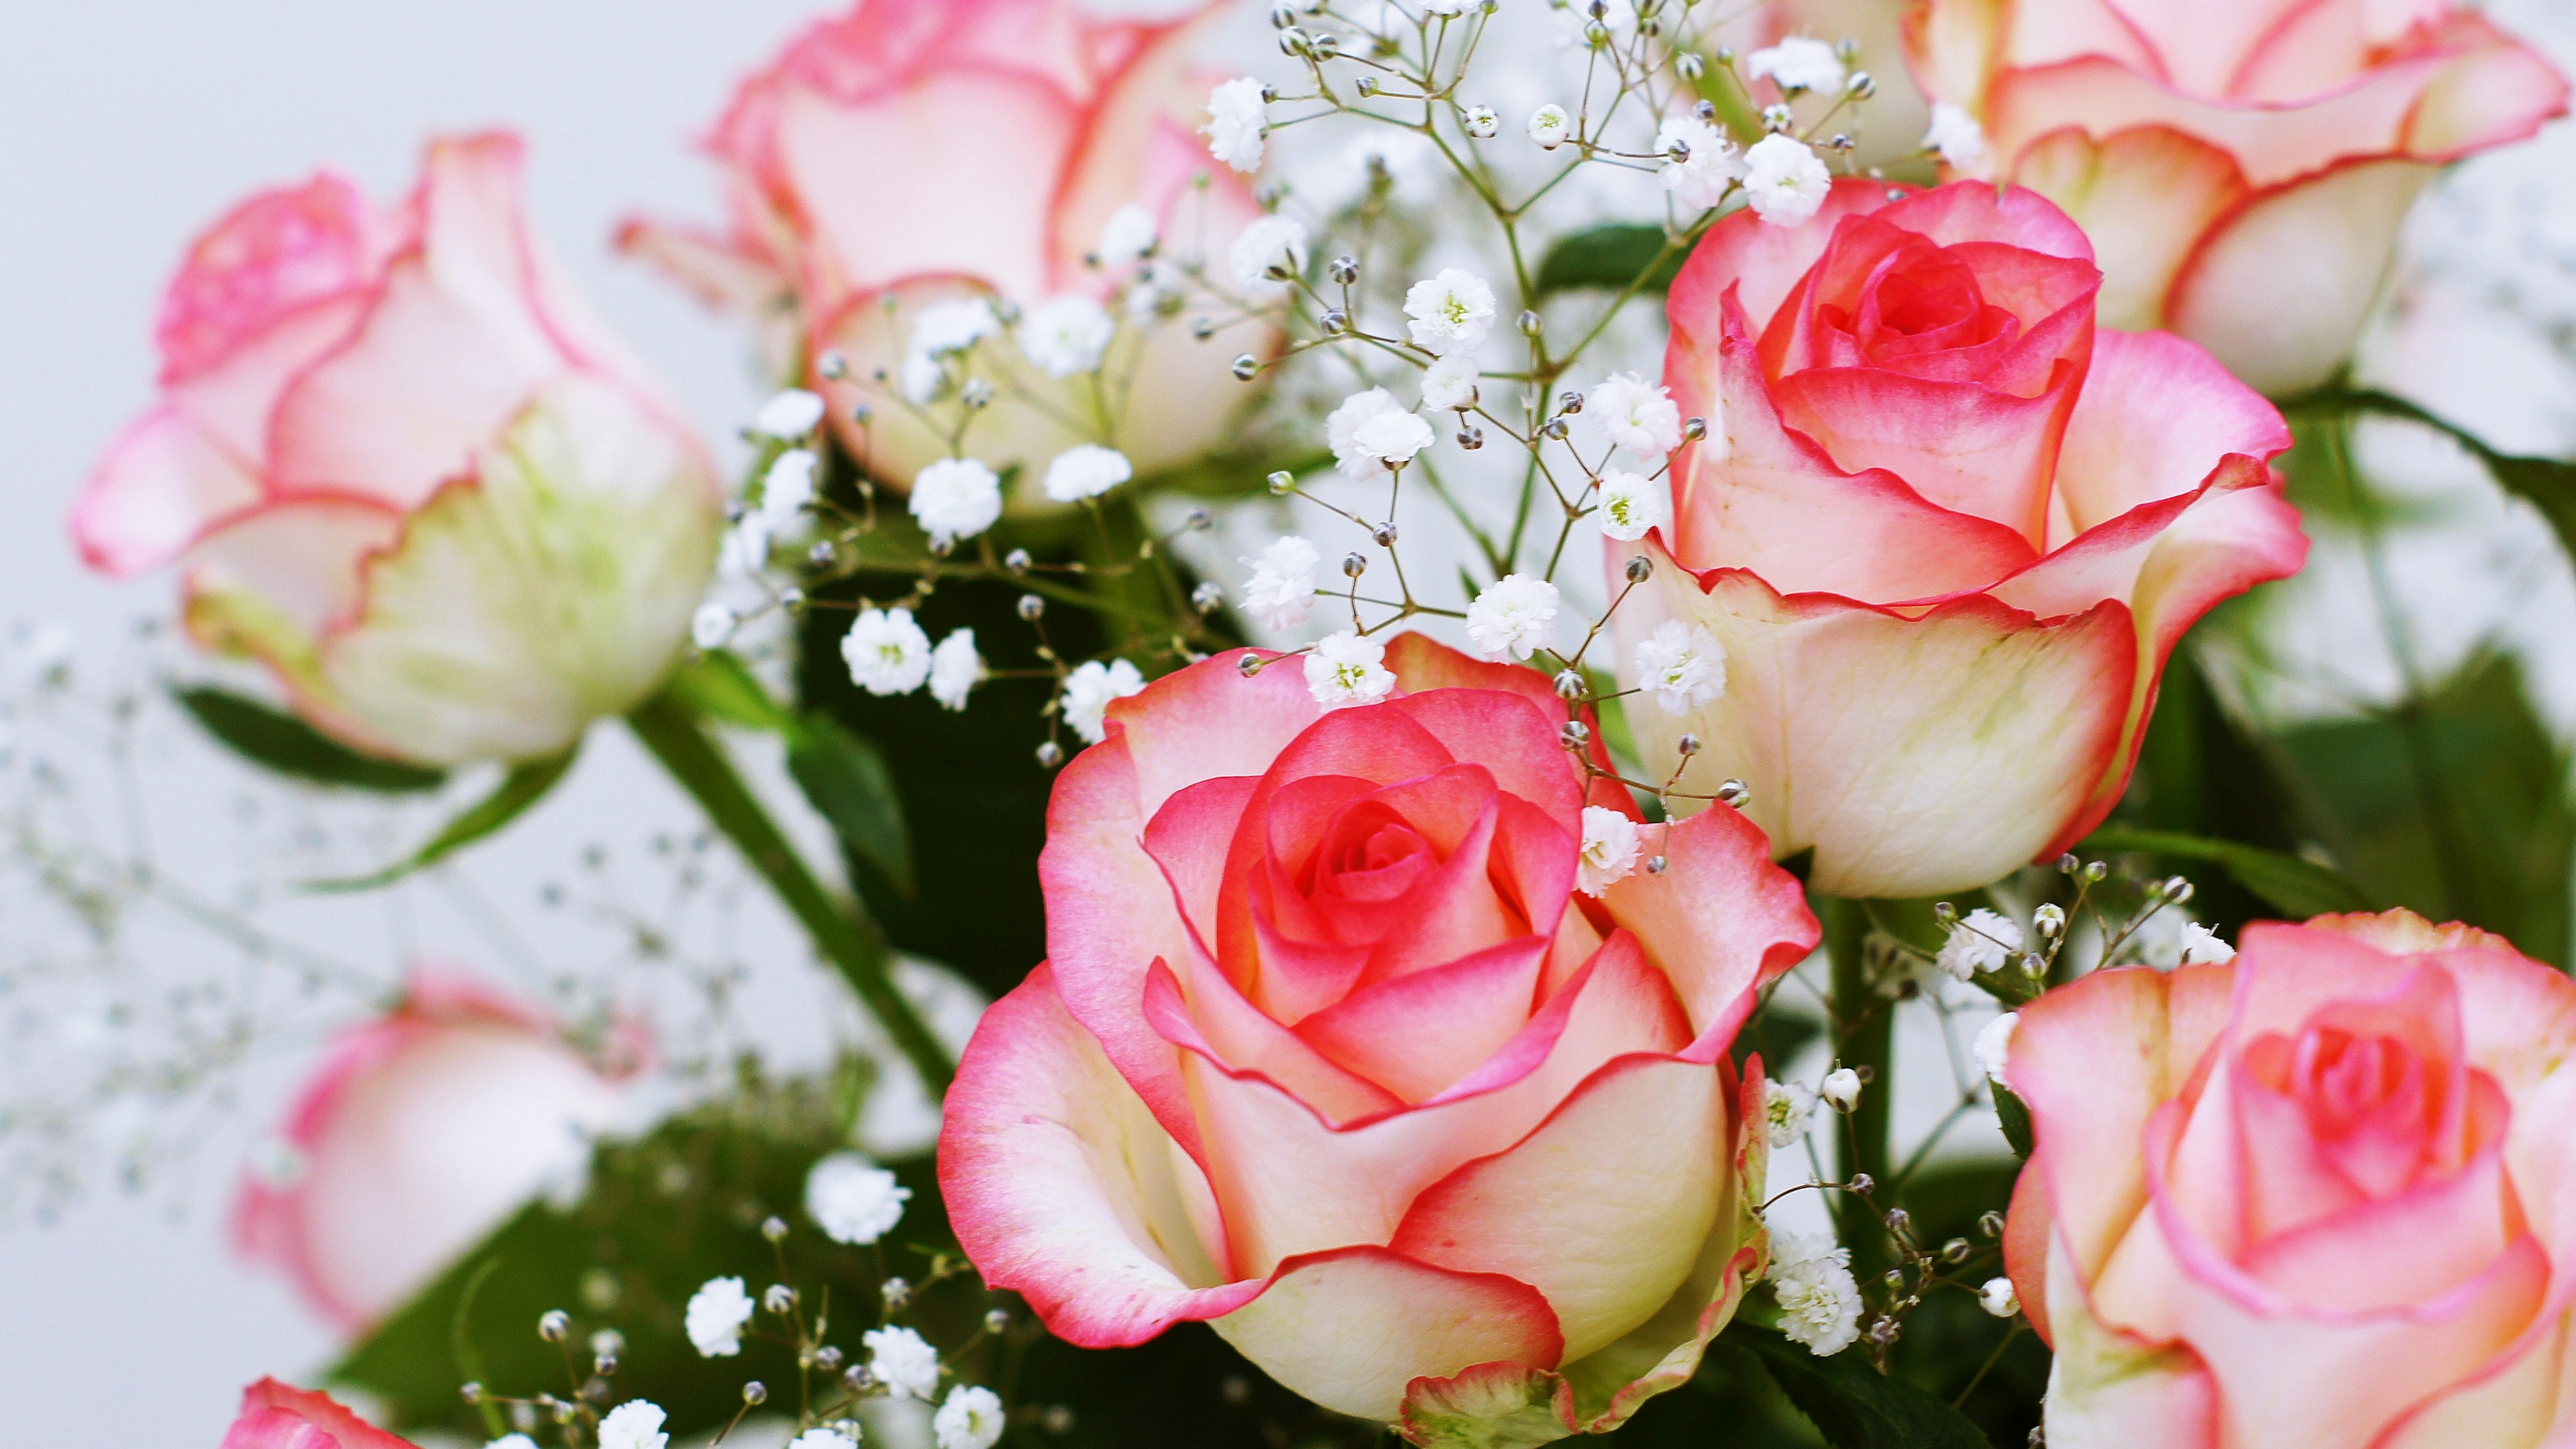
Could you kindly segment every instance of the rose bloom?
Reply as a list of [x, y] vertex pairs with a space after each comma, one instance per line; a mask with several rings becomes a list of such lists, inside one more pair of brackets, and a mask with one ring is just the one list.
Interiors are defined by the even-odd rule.
[[2279, 397], [2327, 383], [2346, 359], [2389, 266], [2401, 222], [2417, 193], [2451, 160], [2528, 136], [2566, 108], [2567, 85], [2549, 63], [2471, 10], [2444, 0], [2241, 0], [2222, 6], [2162, 0], [1928, 0], [1907, 18], [1908, 51], [1918, 83], [1932, 99], [1958, 105], [1984, 124], [1993, 174], [2045, 192], [2084, 224], [2102, 253], [2104, 323], [2123, 328], [2169, 327], [2203, 344], [2248, 383]]
[[[739, 88], [704, 145], [723, 169], [729, 223], [719, 231], [636, 221], [622, 231], [621, 246], [658, 264], [709, 302], [794, 322], [786, 366], [831, 400], [835, 428], [876, 478], [899, 485], [948, 449], [947, 437], [905, 403], [902, 378], [912, 323], [927, 307], [970, 297], [1018, 306], [1025, 315], [1064, 295], [1103, 299], [1137, 269], [1125, 259], [1091, 262], [1110, 217], [1132, 204], [1153, 218], [1167, 257], [1206, 253], [1220, 274], [1232, 239], [1259, 211], [1243, 178], [1216, 166], [1204, 191], [1189, 184], [1213, 167], [1198, 129], [1213, 80], [1188, 64], [1217, 5], [1159, 24], [1116, 18], [1070, 0], [861, 0], [843, 16], [814, 23]], [[1273, 350], [1276, 332], [1246, 323], [1199, 343], [1181, 318], [1126, 319], [1098, 377], [1049, 378], [999, 327], [978, 345], [974, 372], [1004, 390], [969, 433], [968, 450], [998, 470], [1015, 462], [1034, 480], [1056, 454], [1084, 442], [1111, 442], [1145, 475], [1225, 442], [1247, 391], [1226, 366], [1236, 352]], [[1062, 419], [1094, 419], [1104, 378], [1113, 396], [1145, 400], [1107, 440], [1072, 430]], [[845, 380], [825, 378], [818, 364], [830, 352], [846, 360]], [[862, 404], [874, 414], [863, 428], [850, 415]]]
[[527, 232], [519, 204], [520, 142], [490, 133], [431, 144], [419, 186], [399, 208], [374, 209], [350, 182], [331, 174], [248, 198], [194, 242], [162, 305], [157, 336], [163, 364], [158, 402], [115, 442], [74, 505], [71, 531], [90, 566], [121, 577], [178, 561], [184, 569], [187, 627], [202, 644], [262, 661], [308, 720], [368, 752], [438, 764], [548, 756], [569, 746], [593, 718], [623, 711], [657, 686], [682, 644], [721, 529], [721, 488], [711, 463], [673, 410], [578, 301]]
[[566, 1043], [559, 1029], [537, 1011], [459, 977], [430, 970], [416, 975], [404, 1001], [383, 1017], [349, 1030], [332, 1042], [291, 1106], [274, 1145], [277, 1159], [245, 1179], [235, 1206], [232, 1230], [237, 1249], [284, 1272], [316, 1311], [354, 1335], [395, 1309], [540, 1191], [581, 1179], [594, 1137], [618, 1118], [621, 1079]]
[[[1557, 1435], [1606, 1429], [1688, 1375], [1762, 1261], [1760, 1067], [1737, 1079], [1726, 1050], [1762, 984], [1801, 960], [1819, 934], [1794, 880], [1768, 864], [1758, 831], [1726, 809], [1647, 835], [1662, 872], [1640, 863], [1596, 899], [1575, 895], [1586, 779], [1558, 738], [1567, 710], [1537, 671], [1478, 661], [1406, 634], [1384, 656], [1399, 685], [1385, 702], [1322, 711], [1292, 658], [1244, 678], [1238, 652], [1192, 666], [1108, 707], [1106, 738], [1066, 767], [1054, 791], [1042, 869], [1051, 960], [985, 1016], [951, 1090], [939, 1160], [942, 1190], [962, 1244], [992, 1286], [1021, 1292], [1056, 1334], [1085, 1347], [1137, 1344], [1182, 1320], [1205, 1320], [1275, 1379], [1331, 1409], [1404, 1423], [1418, 1443], [1465, 1422], [1522, 1411]], [[1590, 803], [1634, 814], [1622, 790], [1603, 784]]]
[[220, 1449], [415, 1449], [409, 1441], [371, 1426], [324, 1393], [296, 1389], [272, 1378], [259, 1381], [245, 1390], [240, 1411], [221, 1442]]
[[2290, 442], [2278, 412], [2193, 345], [2168, 335], [2096, 331], [2092, 254], [2081, 231], [2036, 193], [1965, 182], [1914, 195], [1847, 178], [1808, 225], [1783, 230], [1739, 212], [1712, 227], [1673, 286], [1665, 385], [1709, 430], [1673, 468], [1673, 524], [1641, 543], [1607, 545], [1613, 577], [1640, 551], [1658, 567], [1611, 618], [1631, 684], [1637, 648], [1670, 619], [1703, 629], [1725, 652], [1723, 693], [1681, 715], [1637, 698], [1626, 711], [1650, 774], [1669, 769], [1684, 731], [1701, 741], [1677, 788], [1705, 797], [1730, 776], [1750, 787], [1749, 812], [1781, 854], [1814, 850], [1811, 885], [1837, 895], [1907, 897], [1979, 886], [2082, 838], [2125, 787], [2165, 659], [2182, 633], [2218, 600], [2298, 569], [2307, 544], [2266, 460]]
[[2517, 1449], [2576, 1444], [2569, 1308], [2576, 1291], [2575, 1076], [2576, 984], [2488, 933], [2395, 912], [2249, 927], [2232, 964], [2102, 971], [2023, 1007], [2010, 1044], [2006, 1078], [2031, 1109], [2036, 1144], [2015, 1191], [2005, 1249], [2020, 1300], [2056, 1353], [2045, 1424], [2051, 1449], [2146, 1445], [2243, 1449]]

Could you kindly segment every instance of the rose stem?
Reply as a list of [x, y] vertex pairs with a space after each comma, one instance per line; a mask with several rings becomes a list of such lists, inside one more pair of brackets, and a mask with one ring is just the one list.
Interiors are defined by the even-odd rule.
[[[1866, 1079], [1856, 1107], [1839, 1117], [1840, 1165], [1846, 1182], [1863, 1173], [1874, 1181], [1873, 1193], [1887, 1191], [1892, 1087], [1890, 1069], [1893, 1014], [1870, 981], [1864, 954], [1869, 922], [1861, 901], [1819, 894], [1815, 902], [1822, 924], [1831, 974], [1831, 1021], [1837, 1065], [1857, 1070]], [[1839, 1238], [1851, 1249], [1854, 1275], [1865, 1284], [1886, 1267], [1885, 1236], [1877, 1204], [1852, 1193], [1834, 1194]]]

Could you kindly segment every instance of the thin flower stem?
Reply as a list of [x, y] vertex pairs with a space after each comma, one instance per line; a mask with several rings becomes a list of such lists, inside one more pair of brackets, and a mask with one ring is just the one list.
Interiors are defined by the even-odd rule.
[[[1816, 897], [1831, 974], [1830, 1009], [1835, 1056], [1840, 1066], [1860, 1071], [1868, 1079], [1853, 1110], [1839, 1116], [1841, 1170], [1846, 1180], [1866, 1173], [1882, 1187], [1888, 1184], [1893, 1014], [1870, 980], [1864, 954], [1869, 920], [1860, 901], [1821, 895]], [[1885, 1235], [1872, 1201], [1849, 1194], [1836, 1202], [1839, 1237], [1852, 1250], [1854, 1274], [1865, 1281], [1887, 1267]]]

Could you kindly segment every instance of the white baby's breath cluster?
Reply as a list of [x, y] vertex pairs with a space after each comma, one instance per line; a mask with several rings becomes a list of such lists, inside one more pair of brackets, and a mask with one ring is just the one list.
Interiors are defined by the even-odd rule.
[[1850, 1265], [1850, 1250], [1827, 1239], [1774, 1227], [1770, 1235], [1772, 1259], [1767, 1277], [1780, 1310], [1780, 1333], [1822, 1358], [1840, 1353], [1858, 1340], [1862, 1299]]

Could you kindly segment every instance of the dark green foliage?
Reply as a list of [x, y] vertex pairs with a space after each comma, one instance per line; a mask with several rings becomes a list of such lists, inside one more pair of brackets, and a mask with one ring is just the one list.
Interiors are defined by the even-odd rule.
[[1542, 260], [1535, 284], [1541, 294], [1576, 288], [1623, 289], [1637, 283], [1642, 273], [1647, 277], [1640, 289], [1659, 293], [1669, 288], [1687, 255], [1687, 247], [1667, 248], [1668, 236], [1662, 227], [1643, 225], [1607, 225], [1569, 235], [1555, 244]]
[[415, 793], [438, 789], [448, 777], [443, 770], [390, 761], [359, 753], [324, 735], [303, 720], [254, 699], [212, 686], [174, 687], [172, 696], [214, 737], [243, 758], [281, 775], [311, 783], [392, 793]]
[[1824, 1359], [1772, 1332], [1739, 1320], [1727, 1329], [1722, 1339], [1760, 1362], [1789, 1400], [1813, 1423], [1831, 1449], [1989, 1449], [1988, 1437], [1955, 1409], [1900, 1376], [1882, 1375], [1858, 1347]]

